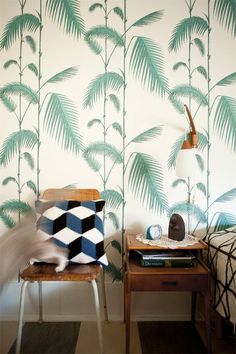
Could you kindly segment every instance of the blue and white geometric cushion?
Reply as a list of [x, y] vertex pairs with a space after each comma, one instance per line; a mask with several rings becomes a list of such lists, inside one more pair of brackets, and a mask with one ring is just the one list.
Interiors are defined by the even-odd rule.
[[69, 252], [69, 261], [76, 263], [88, 263], [96, 261], [97, 262], [104, 265], [108, 265], [107, 258], [104, 249], [104, 234], [102, 216], [102, 211], [105, 201], [103, 200], [93, 200], [84, 202], [76, 201], [56, 201], [38, 200], [36, 203], [36, 209], [39, 215], [39, 217], [37, 222], [38, 230], [46, 239], [51, 238], [58, 246], [68, 248]]

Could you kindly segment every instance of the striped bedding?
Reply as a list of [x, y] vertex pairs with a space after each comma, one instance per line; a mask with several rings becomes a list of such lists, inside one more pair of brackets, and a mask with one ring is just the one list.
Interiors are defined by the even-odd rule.
[[207, 263], [211, 271], [214, 280], [213, 285], [213, 305], [215, 310], [224, 318], [236, 325], [236, 226], [224, 230], [208, 234], [204, 239], [204, 240], [209, 246], [207, 257]]

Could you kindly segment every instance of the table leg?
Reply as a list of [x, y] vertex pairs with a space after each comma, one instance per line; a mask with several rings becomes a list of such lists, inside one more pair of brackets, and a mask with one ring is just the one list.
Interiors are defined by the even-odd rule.
[[206, 333], [206, 343], [208, 351], [208, 353], [211, 353], [211, 317], [210, 319], [211, 308], [210, 295], [209, 290], [208, 292], [204, 294], [205, 313], [205, 317]]
[[216, 335], [218, 339], [222, 339], [222, 335], [223, 331], [222, 324], [223, 321], [221, 316], [215, 311], [215, 317], [214, 319], [215, 323], [215, 327]]
[[130, 287], [128, 283], [128, 277], [126, 272], [125, 277], [125, 296], [124, 300], [125, 314], [125, 353], [128, 354], [130, 351], [130, 314], [131, 296]]
[[192, 293], [191, 306], [191, 320], [194, 324], [195, 320], [196, 306], [196, 292], [193, 291]]

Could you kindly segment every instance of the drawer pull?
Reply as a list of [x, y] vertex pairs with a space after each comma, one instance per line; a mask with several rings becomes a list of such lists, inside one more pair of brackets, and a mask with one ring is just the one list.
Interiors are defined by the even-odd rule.
[[162, 285], [174, 286], [177, 285], [177, 282], [175, 281], [164, 281], [163, 280]]

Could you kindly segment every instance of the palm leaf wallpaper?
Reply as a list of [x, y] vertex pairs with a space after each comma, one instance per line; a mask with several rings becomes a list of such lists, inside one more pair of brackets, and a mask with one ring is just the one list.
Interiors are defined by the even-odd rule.
[[[0, 216], [0, 229], [5, 230], [20, 222], [23, 215], [30, 211], [42, 190], [48, 187], [63, 187], [71, 185], [82, 188], [93, 187], [98, 189], [106, 202], [103, 218], [106, 232], [106, 249], [109, 259], [108, 276], [111, 281], [123, 281], [123, 261], [126, 232], [143, 233], [151, 223], [159, 223], [166, 234], [170, 215], [176, 211], [183, 216], [190, 232], [202, 237], [210, 230], [220, 230], [236, 223], [236, 186], [234, 172], [236, 161], [236, 98], [235, 93], [236, 77], [235, 54], [236, 32], [236, 0], [176, 0], [177, 7], [173, 8], [173, 0], [150, 1], [118, 0], [101, 0], [97, 2], [90, 0], [12, 0], [0, 3], [0, 54], [1, 72], [0, 95], [1, 128], [0, 133], [0, 175], [1, 179]], [[194, 179], [178, 179], [175, 174], [175, 160], [188, 128], [184, 105], [188, 105], [196, 123], [199, 141], [197, 159], [198, 170]]]

